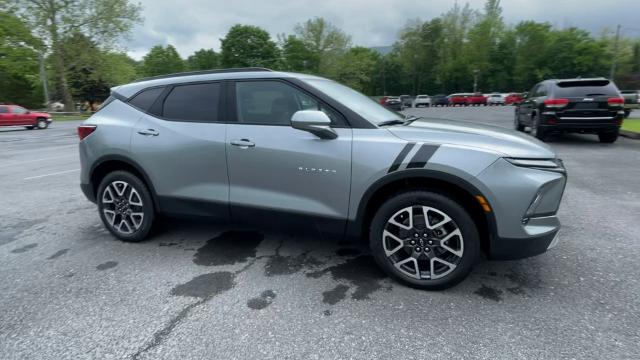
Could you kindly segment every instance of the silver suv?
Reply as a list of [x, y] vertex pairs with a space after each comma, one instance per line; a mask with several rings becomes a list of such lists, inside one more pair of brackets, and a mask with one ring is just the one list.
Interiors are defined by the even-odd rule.
[[361, 94], [334, 81], [314, 76], [250, 68], [179, 74], [147, 79], [114, 88], [104, 107], [79, 127], [82, 189], [88, 199], [97, 203], [101, 219], [113, 235], [128, 242], [146, 239], [158, 214], [212, 217], [236, 224], [276, 224], [282, 228], [301, 223], [309, 233], [367, 239], [376, 262], [390, 275], [416, 288], [444, 289], [466, 278], [482, 252], [494, 259], [514, 259], [540, 254], [555, 245], [560, 224], [556, 215], [566, 182], [565, 168], [548, 146], [518, 132], [469, 123], [407, 117], [389, 110]]

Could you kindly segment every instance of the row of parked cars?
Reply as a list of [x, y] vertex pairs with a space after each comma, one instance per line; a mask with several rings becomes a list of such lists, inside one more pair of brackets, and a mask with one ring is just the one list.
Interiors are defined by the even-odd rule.
[[475, 93], [453, 93], [455, 94], [445, 95], [441, 94], [432, 96], [426, 95], [417, 95], [415, 98], [409, 95], [393, 96], [385, 96], [380, 99], [380, 103], [394, 110], [400, 111], [408, 107], [452, 106], [480, 106], [503, 105], [512, 105], [520, 103], [526, 95], [519, 93], [493, 93], [489, 94]]

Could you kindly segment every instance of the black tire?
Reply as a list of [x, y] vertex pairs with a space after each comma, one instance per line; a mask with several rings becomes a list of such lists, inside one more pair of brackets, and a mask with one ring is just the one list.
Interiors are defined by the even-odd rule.
[[519, 119], [519, 114], [517, 110], [518, 109], [516, 109], [514, 117], [514, 126], [515, 130], [520, 131], [524, 131], [524, 125], [522, 125]]
[[[377, 263], [388, 275], [411, 287], [427, 290], [441, 290], [454, 286], [466, 278], [479, 258], [480, 248], [479, 235], [475, 224], [464, 208], [450, 198], [442, 194], [425, 191], [410, 191], [396, 195], [386, 201], [377, 211], [371, 223], [369, 235], [370, 248]], [[462, 235], [463, 249], [462, 254], [456, 267], [447, 274], [437, 279], [423, 278], [419, 279], [407, 275], [398, 269], [386, 255], [383, 237], [384, 231], [390, 218], [399, 211], [412, 206], [427, 206], [442, 212], [452, 220], [452, 224], [457, 227]], [[433, 253], [437, 252], [434, 247]], [[425, 258], [427, 253], [423, 252]], [[405, 251], [404, 248], [398, 251]]]
[[599, 141], [602, 143], [614, 143], [618, 138], [619, 134], [619, 130], [614, 130], [616, 131], [598, 133]]
[[43, 130], [47, 128], [48, 128], [49, 123], [43, 118], [38, 118], [36, 124], [35, 129]]
[[538, 139], [542, 141], [544, 141], [546, 134], [544, 130], [545, 129], [540, 128], [539, 123], [539, 117], [535, 114], [532, 119], [531, 130], [531, 135]]
[[[155, 215], [153, 200], [147, 186], [137, 176], [125, 171], [115, 171], [106, 175], [101, 182], [98, 189], [97, 199], [99, 215], [105, 226], [114, 236], [123, 241], [130, 242], [139, 242], [144, 240], [150, 233], [153, 226]], [[116, 229], [115, 223], [119, 219], [115, 216], [119, 216], [122, 222], [122, 215], [113, 215], [114, 222], [113, 226], [104, 211], [109, 205], [105, 201], [105, 192], [108, 186], [115, 182], [124, 182], [136, 191], [143, 206], [134, 208], [137, 212], [141, 212], [143, 216], [139, 227], [130, 233], [124, 233]], [[133, 221], [129, 218], [130, 221], [125, 221], [127, 227], [131, 230], [130, 224]], [[125, 191], [123, 198], [127, 196]]]

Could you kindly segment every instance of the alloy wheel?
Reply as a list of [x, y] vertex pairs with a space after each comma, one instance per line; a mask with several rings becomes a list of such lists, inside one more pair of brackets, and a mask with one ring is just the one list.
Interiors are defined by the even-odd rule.
[[464, 251], [464, 240], [460, 229], [454, 221], [444, 212], [432, 207], [419, 205], [414, 205], [399, 210], [388, 219], [383, 231], [382, 237], [383, 247], [387, 260], [400, 272], [405, 275], [418, 280], [435, 280], [449, 275], [460, 264]]
[[112, 229], [122, 234], [128, 235], [133, 233], [138, 230], [142, 226], [144, 218], [143, 203], [142, 198], [138, 192], [133, 186], [126, 182], [121, 180], [117, 180], [110, 183], [103, 191], [101, 200], [103, 213], [108, 224]]

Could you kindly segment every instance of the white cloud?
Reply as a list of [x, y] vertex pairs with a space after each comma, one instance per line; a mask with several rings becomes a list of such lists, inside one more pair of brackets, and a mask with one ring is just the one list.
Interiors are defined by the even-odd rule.
[[[274, 38], [281, 33], [292, 33], [295, 24], [317, 16], [324, 17], [353, 37], [353, 44], [365, 46], [389, 45], [394, 42], [400, 29], [408, 20], [418, 18], [425, 20], [435, 17], [445, 12], [453, 6], [454, 1], [394, 0], [280, 0], [266, 1], [244, 0], [184, 0], [179, 2], [167, 0], [142, 0], [145, 23], [136, 28], [126, 46], [133, 57], [139, 59], [155, 44], [173, 44], [184, 58], [200, 48], [212, 48], [219, 51], [220, 41], [232, 25], [239, 23], [259, 26], [267, 30]], [[598, 34], [604, 28], [614, 28], [619, 23], [630, 28], [635, 26], [640, 8], [640, 2], [632, 0], [621, 0], [614, 3], [579, 0], [556, 1], [552, 0], [502, 0], [503, 16], [508, 24], [524, 20], [547, 21], [558, 27], [577, 26]], [[470, 0], [471, 7], [478, 9], [482, 8], [485, 0]], [[628, 36], [640, 36], [640, 32], [629, 30]]]

